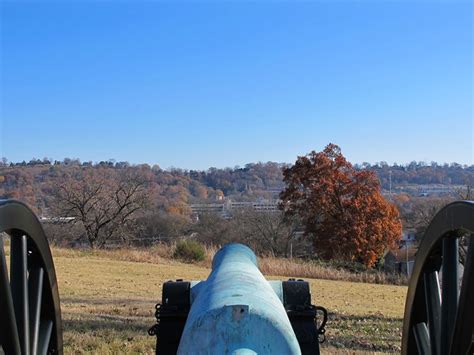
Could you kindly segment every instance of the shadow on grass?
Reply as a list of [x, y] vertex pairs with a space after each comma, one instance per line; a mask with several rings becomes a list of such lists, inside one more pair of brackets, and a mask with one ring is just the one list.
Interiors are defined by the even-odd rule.
[[147, 299], [125, 298], [96, 298], [90, 297], [86, 298], [68, 297], [61, 297], [61, 303], [68, 304], [77, 304], [100, 305], [106, 305], [125, 304], [130, 306], [154, 304], [158, 303], [161, 299], [157, 297], [156, 299]]
[[402, 319], [394, 317], [385, 317], [381, 315], [371, 315], [359, 316], [342, 314], [330, 313], [328, 322], [326, 326], [327, 345], [332, 347], [366, 351], [391, 352], [400, 352], [401, 335]]
[[67, 319], [63, 320], [63, 329], [67, 332], [95, 332], [118, 333], [140, 333], [147, 336], [147, 331], [153, 324], [155, 318], [145, 317], [137, 317], [133, 318], [121, 316], [105, 315], [81, 315], [76, 319]]
[[[326, 329], [327, 340], [323, 347], [327, 346], [341, 349], [356, 350], [367, 352], [385, 352], [400, 353], [402, 319], [394, 317], [385, 317], [381, 315], [371, 315], [359, 316], [334, 313], [330, 313]], [[141, 335], [146, 336], [149, 328], [154, 324], [155, 320], [154, 316], [134, 316], [84, 313], [74, 314], [64, 312], [63, 328], [66, 332], [79, 333], [89, 333], [98, 338], [120, 338], [124, 339], [131, 338]], [[101, 299], [63, 298], [63, 302], [74, 304], [106, 305], [111, 303], [132, 305], [137, 304], [149, 304], [150, 301], [139, 299], [128, 299], [124, 298], [111, 300]]]
[[353, 315], [342, 314], [329, 312], [329, 320], [339, 321], [354, 322], [365, 322], [369, 321], [374, 322], [402, 322], [403, 320], [402, 318], [394, 317], [388, 317], [381, 315], [365, 315], [361, 316]]

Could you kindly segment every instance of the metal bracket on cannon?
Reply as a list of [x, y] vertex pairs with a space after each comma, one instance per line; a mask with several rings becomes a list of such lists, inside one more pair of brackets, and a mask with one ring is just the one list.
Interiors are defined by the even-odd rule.
[[[282, 301], [293, 329], [298, 340], [302, 354], [312, 354], [319, 353], [319, 349], [318, 342], [322, 344], [325, 340], [325, 328], [328, 318], [327, 310], [321, 306], [316, 306], [311, 304], [311, 297], [309, 283], [301, 279], [290, 279], [281, 283], [283, 288], [283, 299]], [[322, 318], [319, 325], [317, 323], [320, 317], [318, 317], [318, 311], [322, 313]]]
[[[310, 354], [319, 354], [319, 343], [325, 342], [325, 328], [328, 318], [327, 311], [324, 307], [312, 305], [309, 283], [301, 279], [290, 279], [286, 281], [269, 281], [273, 289], [278, 290], [277, 295], [281, 299], [303, 355]], [[157, 303], [155, 314], [157, 321], [148, 331], [149, 335], [157, 337], [156, 354], [176, 354], [186, 322], [191, 305], [191, 286], [199, 283], [185, 281], [179, 279], [175, 281], [168, 281], [163, 284], [162, 303]], [[318, 316], [318, 312], [322, 312], [322, 316]]]
[[[297, 341], [295, 353], [319, 355], [319, 343], [324, 341], [325, 327], [327, 320], [327, 313], [326, 309], [311, 304], [310, 284], [302, 279], [290, 279], [286, 281], [269, 281], [264, 283], [271, 286], [264, 289], [267, 293], [260, 296], [264, 298], [277, 298], [283, 307], [282, 311], [286, 312], [286, 321], [290, 324], [293, 336]], [[156, 305], [156, 313], [157, 323], [149, 329], [149, 334], [157, 337], [156, 354], [176, 354], [194, 302], [201, 292], [206, 283], [212, 283], [216, 280], [210, 276], [207, 281], [197, 281], [189, 282], [181, 280], [164, 282], [162, 294], [162, 303]], [[249, 301], [248, 305], [243, 305], [238, 306], [243, 315], [247, 312], [262, 313], [263, 304], [255, 304]], [[240, 290], [237, 285], [234, 297], [245, 299], [245, 288]], [[224, 299], [226, 295], [226, 289], [212, 286], [212, 292], [222, 291]], [[247, 330], [246, 326], [241, 324], [236, 325], [242, 328], [242, 334]], [[218, 292], [211, 297], [219, 297]], [[223, 311], [221, 318], [226, 316]], [[237, 248], [246, 248], [241, 245]], [[281, 337], [280, 333], [274, 336]], [[198, 318], [194, 314], [192, 318]], [[261, 275], [254, 265], [256, 271]], [[202, 312], [199, 317], [203, 317]], [[234, 327], [229, 324], [229, 328]], [[219, 265], [223, 263], [214, 263]]]
[[148, 330], [149, 335], [157, 337], [156, 352], [162, 354], [176, 354], [179, 344], [186, 322], [191, 305], [190, 298], [191, 283], [180, 279], [175, 281], [168, 281], [163, 284], [162, 299], [162, 303], [155, 306], [155, 316], [158, 322]]

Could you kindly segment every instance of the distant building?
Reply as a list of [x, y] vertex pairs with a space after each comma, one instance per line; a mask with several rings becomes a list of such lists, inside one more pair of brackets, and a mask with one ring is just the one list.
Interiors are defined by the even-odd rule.
[[415, 259], [417, 251], [417, 248], [400, 248], [402, 249], [392, 250], [388, 251], [384, 258], [385, 259], [384, 266], [385, 271], [402, 273], [410, 276], [412, 272]]
[[232, 215], [232, 211], [242, 210], [247, 209], [253, 210], [257, 212], [279, 212], [279, 200], [267, 200], [261, 199], [257, 201], [247, 202], [234, 202], [229, 199], [221, 203], [197, 204], [191, 204], [190, 207], [192, 211], [194, 220], [199, 220], [199, 214], [208, 213], [216, 214], [221, 216], [225, 218], [230, 218]]
[[399, 244], [401, 248], [412, 248], [417, 246], [418, 242], [416, 238], [416, 231], [413, 229], [406, 229], [402, 231], [402, 236]]

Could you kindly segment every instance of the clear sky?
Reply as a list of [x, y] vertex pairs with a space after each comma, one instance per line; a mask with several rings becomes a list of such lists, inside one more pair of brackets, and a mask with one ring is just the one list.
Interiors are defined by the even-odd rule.
[[210, 2], [176, 1], [171, 2], [79, 1], [33, 2], [1, 0], [1, 110], [0, 155], [16, 161], [47, 157], [58, 159], [68, 157], [95, 161], [111, 159], [193, 169], [242, 165], [249, 162], [266, 161], [290, 162], [313, 149], [320, 150], [329, 142], [337, 143], [351, 162], [380, 161], [404, 163], [417, 160], [473, 164], [473, 6], [471, 1], [340, 1], [294, 2], [258, 1]]

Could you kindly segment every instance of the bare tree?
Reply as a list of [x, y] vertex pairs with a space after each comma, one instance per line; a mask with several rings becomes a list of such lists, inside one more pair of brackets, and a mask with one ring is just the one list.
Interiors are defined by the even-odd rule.
[[220, 245], [236, 240], [231, 240], [230, 235], [230, 221], [216, 214], [212, 213], [204, 213], [199, 215], [199, 221], [191, 227], [191, 231], [196, 233], [198, 241], [208, 245]]
[[467, 183], [465, 187], [466, 188], [460, 188], [455, 190], [455, 193], [459, 199], [464, 200], [474, 200], [474, 191], [473, 186], [468, 183]]
[[123, 239], [126, 234], [126, 230], [134, 220], [137, 213], [147, 202], [146, 188], [147, 184], [147, 179], [139, 170], [133, 169], [114, 170], [106, 169], [79, 168], [75, 167], [67, 171], [58, 184], [55, 197], [58, 212], [61, 216], [76, 217], [75, 221], [83, 225], [87, 240], [91, 248], [102, 247], [113, 237]]
[[[451, 198], [439, 198], [435, 199], [420, 199], [414, 203], [410, 212], [405, 216], [406, 226], [415, 229], [417, 239], [420, 241], [429, 225], [437, 213], [445, 206], [454, 200]], [[456, 232], [459, 239], [459, 260], [463, 265], [466, 259], [466, 258], [469, 239], [467, 231], [460, 230]], [[456, 190], [456, 197], [464, 200], [473, 199], [472, 188], [467, 184], [467, 189]]]
[[405, 223], [405, 227], [413, 229], [416, 231], [416, 236], [418, 240], [421, 240], [427, 228], [436, 214], [447, 204], [453, 200], [446, 198], [437, 198], [421, 199], [422, 198], [415, 200], [409, 212], [406, 213], [404, 217]]
[[[469, 241], [469, 233], [461, 231], [460, 234], [459, 250], [459, 254], [460, 262], [464, 265], [466, 260]], [[465, 188], [460, 188], [455, 191], [458, 198], [462, 200], [474, 200], [474, 190], [472, 185], [467, 181]], [[470, 237], [473, 238], [472, 234]]]
[[[282, 212], [258, 212], [251, 209], [237, 212], [233, 217], [231, 230], [236, 241], [241, 241], [249, 245], [260, 254], [268, 254], [276, 256], [290, 256], [291, 250], [301, 246], [302, 240], [299, 239], [297, 231], [299, 224], [287, 218], [285, 219]], [[308, 245], [303, 248], [307, 250]]]
[[186, 234], [188, 229], [189, 221], [185, 216], [173, 214], [168, 214], [162, 211], [155, 209], [142, 215], [137, 221], [140, 235], [142, 236], [141, 240], [143, 245], [149, 245], [158, 242], [171, 242]]

